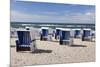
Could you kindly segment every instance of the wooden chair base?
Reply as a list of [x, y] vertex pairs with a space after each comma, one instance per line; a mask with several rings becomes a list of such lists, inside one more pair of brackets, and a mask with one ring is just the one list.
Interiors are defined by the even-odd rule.
[[60, 45], [69, 45], [69, 41], [60, 41]]
[[18, 47], [17, 45], [16, 49], [17, 53], [19, 51], [30, 51], [31, 50], [30, 47]]
[[47, 38], [40, 38], [40, 40], [47, 41], [49, 39]]

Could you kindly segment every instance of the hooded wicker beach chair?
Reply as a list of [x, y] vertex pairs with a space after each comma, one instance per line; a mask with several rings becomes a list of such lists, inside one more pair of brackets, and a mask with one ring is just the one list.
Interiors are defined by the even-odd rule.
[[82, 41], [91, 41], [91, 29], [83, 29]]
[[73, 41], [71, 37], [71, 30], [69, 29], [61, 29], [60, 42], [59, 41], [60, 45], [72, 45], [73, 43]]
[[[30, 51], [31, 49], [31, 45], [35, 43], [32, 43], [36, 40], [34, 38], [33, 40], [31, 34], [30, 30], [21, 30], [17, 31], [18, 36], [18, 40], [16, 40], [16, 49], [17, 53], [19, 51]], [[34, 44], [33, 48], [37, 47], [35, 46]]]

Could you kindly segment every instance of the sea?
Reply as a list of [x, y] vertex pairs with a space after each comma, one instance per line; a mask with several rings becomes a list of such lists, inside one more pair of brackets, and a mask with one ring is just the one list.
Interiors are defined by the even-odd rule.
[[22, 28], [20, 27], [25, 28], [26, 26], [31, 27], [39, 28], [44, 27], [48, 27], [53, 29], [58, 28], [72, 28], [73, 29], [78, 28], [82, 29], [85, 28], [89, 28], [93, 30], [95, 30], [95, 23], [51, 23], [49, 22], [45, 23], [41, 22], [43, 23], [39, 22], [11, 22], [10, 26], [13, 28]]

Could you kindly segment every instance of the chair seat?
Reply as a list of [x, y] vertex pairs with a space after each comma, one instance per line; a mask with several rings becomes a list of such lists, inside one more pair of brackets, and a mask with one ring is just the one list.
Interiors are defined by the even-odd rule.
[[83, 38], [87, 39], [90, 39], [92, 37], [90, 36], [86, 37]]
[[30, 45], [17, 45], [20, 47], [30, 47]]
[[64, 41], [71, 41], [69, 40], [61, 40]]

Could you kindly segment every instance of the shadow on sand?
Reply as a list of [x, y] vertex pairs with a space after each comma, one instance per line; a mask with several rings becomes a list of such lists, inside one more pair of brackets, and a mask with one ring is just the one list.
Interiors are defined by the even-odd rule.
[[70, 45], [70, 47], [88, 47], [85, 45], [80, 45], [72, 44], [74, 45]]
[[52, 41], [50, 42], [55, 42], [59, 43], [59, 41]]
[[48, 50], [38, 49], [33, 52], [31, 53], [51, 53], [52, 51], [53, 50]]
[[51, 50], [47, 50], [41, 49], [37, 49], [33, 52], [27, 51], [19, 51], [19, 53], [30, 53], [34, 54], [45, 53], [51, 53], [53, 51]]

